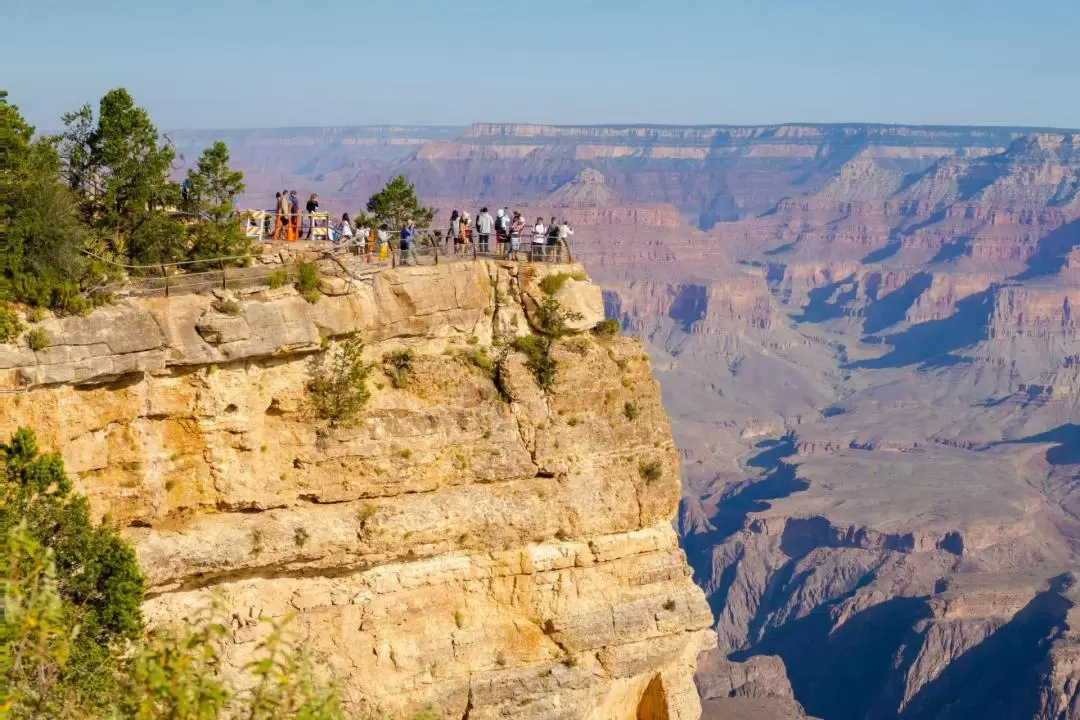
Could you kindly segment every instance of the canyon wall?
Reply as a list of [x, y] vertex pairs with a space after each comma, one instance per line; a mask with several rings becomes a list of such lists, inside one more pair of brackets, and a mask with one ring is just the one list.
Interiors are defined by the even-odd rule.
[[[543, 267], [481, 261], [388, 270], [359, 281], [325, 277], [318, 303], [310, 304], [290, 288], [229, 292], [226, 304], [211, 295], [123, 299], [86, 317], [44, 319], [48, 347], [32, 351], [25, 341], [0, 346], [0, 436], [22, 425], [35, 429], [43, 446], [57, 449], [96, 512], [110, 517], [134, 545], [149, 586], [145, 611], [152, 625], [194, 615], [216, 599], [230, 626], [226, 668], [243, 664], [268, 628], [261, 620], [296, 616], [291, 625], [322, 668], [342, 683], [348, 704], [361, 712], [402, 717], [429, 706], [446, 718], [696, 719], [701, 711], [693, 680], [697, 653], [714, 645], [709, 608], [694, 583], [671, 523], [679, 496], [679, 461], [647, 356], [631, 338], [598, 339], [584, 332], [554, 343], [557, 376], [549, 392], [543, 392], [510, 340], [529, 331], [527, 313], [539, 297]], [[306, 388], [313, 365], [349, 333], [359, 333], [373, 368], [367, 382], [371, 397], [354, 427], [333, 427], [313, 415]], [[556, 296], [587, 327], [603, 318], [599, 288], [570, 278]], [[380, 358], [405, 347], [414, 353], [406, 377], [394, 376]]]

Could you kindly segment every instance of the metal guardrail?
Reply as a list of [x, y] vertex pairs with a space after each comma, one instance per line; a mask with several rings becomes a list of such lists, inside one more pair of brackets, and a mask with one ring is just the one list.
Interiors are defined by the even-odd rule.
[[143, 295], [160, 293], [166, 296], [218, 289], [235, 289], [270, 284], [272, 277], [284, 272], [283, 284], [295, 283], [300, 262], [315, 262], [321, 275], [364, 279], [387, 269], [412, 265], [438, 265], [442, 263], [485, 259], [554, 263], [572, 262], [568, 245], [535, 245], [524, 239], [516, 252], [506, 243], [496, 243], [494, 237], [486, 247], [469, 239], [465, 244], [448, 242], [441, 232], [422, 231], [408, 251], [401, 251], [399, 233], [393, 233], [383, 242], [377, 238], [356, 238], [336, 243], [328, 241], [267, 242], [262, 253], [142, 265], [117, 263], [90, 253], [86, 253], [124, 271], [128, 279], [105, 289], [109, 291]]

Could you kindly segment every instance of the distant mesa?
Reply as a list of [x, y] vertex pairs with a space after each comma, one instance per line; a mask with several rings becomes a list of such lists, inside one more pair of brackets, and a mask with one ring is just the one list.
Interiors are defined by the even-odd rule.
[[561, 186], [548, 196], [547, 202], [554, 207], [599, 207], [617, 204], [621, 201], [618, 193], [607, 185], [603, 174], [594, 168], [585, 168], [579, 172], [575, 178]]

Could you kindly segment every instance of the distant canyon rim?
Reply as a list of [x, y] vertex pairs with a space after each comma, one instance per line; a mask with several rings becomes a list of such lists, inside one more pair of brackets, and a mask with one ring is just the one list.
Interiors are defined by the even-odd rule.
[[169, 132], [179, 152], [189, 160], [214, 139], [226, 140], [249, 185], [244, 203], [265, 208], [281, 187], [319, 193], [332, 213], [355, 212], [390, 176], [405, 174], [444, 226], [451, 208], [510, 207], [531, 215], [568, 217], [577, 229], [571, 249], [604, 291], [605, 312], [642, 340], [650, 354], [681, 456], [683, 489], [677, 529], [698, 583], [707, 595], [719, 645], [699, 659], [698, 684], [706, 718], [1080, 718], [1080, 621], [1074, 577], [1080, 543], [1080, 337], [1074, 312], [1080, 297], [1080, 132], [1036, 128], [873, 125], [784, 125], [753, 127], [475, 125], [467, 127], [363, 127]]

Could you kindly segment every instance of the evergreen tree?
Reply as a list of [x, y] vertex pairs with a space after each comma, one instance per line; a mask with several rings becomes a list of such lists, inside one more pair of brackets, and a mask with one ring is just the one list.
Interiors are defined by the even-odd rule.
[[233, 212], [234, 198], [244, 191], [243, 173], [229, 168], [229, 151], [225, 143], [218, 141], [203, 152], [197, 163], [197, 168], [188, 171], [191, 198], [190, 203], [200, 216], [200, 222], [193, 228], [191, 254], [196, 259], [235, 256], [247, 253], [250, 249], [250, 243]]
[[403, 227], [406, 221], [411, 220], [421, 229], [429, 227], [434, 215], [433, 209], [421, 205], [417, 198], [414, 184], [408, 182], [405, 176], [399, 175], [390, 180], [381, 191], [371, 196], [366, 207], [379, 224], [386, 223], [391, 230], [398, 230]]

